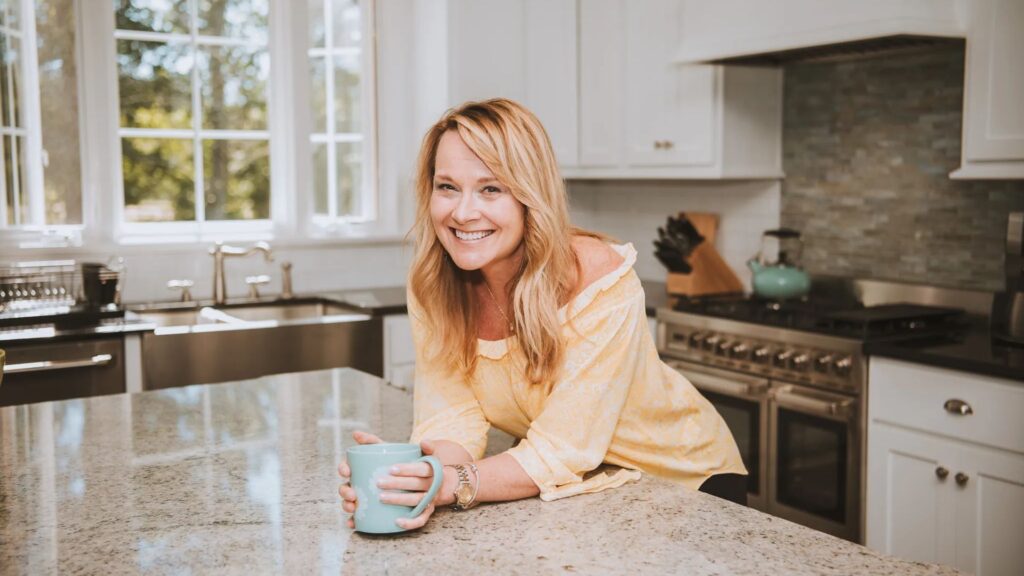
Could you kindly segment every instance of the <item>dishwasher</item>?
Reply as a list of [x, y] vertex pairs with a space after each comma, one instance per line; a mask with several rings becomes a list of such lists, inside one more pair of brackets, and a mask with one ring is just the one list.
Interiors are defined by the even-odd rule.
[[2, 345], [7, 355], [0, 387], [0, 406], [5, 406], [126, 392], [123, 337], [103, 338], [38, 344]]

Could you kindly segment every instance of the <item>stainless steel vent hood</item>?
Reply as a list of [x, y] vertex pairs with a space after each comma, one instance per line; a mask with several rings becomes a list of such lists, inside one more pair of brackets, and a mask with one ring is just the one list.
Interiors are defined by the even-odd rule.
[[916, 49], [949, 42], [962, 42], [966, 32], [966, 0], [775, 0], [768, 2], [761, 0], [684, 0], [683, 26], [677, 59], [680, 63], [779, 64], [794, 61], [848, 59], [897, 50]]

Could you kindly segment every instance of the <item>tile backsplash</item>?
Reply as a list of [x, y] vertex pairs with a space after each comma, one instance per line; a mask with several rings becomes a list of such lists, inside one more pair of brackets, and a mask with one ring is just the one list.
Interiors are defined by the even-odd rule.
[[744, 263], [759, 250], [761, 232], [779, 225], [779, 183], [775, 181], [607, 181], [569, 181], [571, 216], [575, 225], [611, 235], [622, 241], [632, 243], [639, 253], [635, 268], [641, 279], [665, 281], [666, 270], [654, 256], [653, 240], [657, 237], [657, 228], [664, 225], [667, 217], [682, 211], [708, 212], [720, 215], [716, 247], [726, 261], [749, 288], [750, 276]]
[[999, 290], [1003, 284], [1003, 241], [1008, 211], [1024, 210], [1024, 181], [952, 181], [947, 174], [959, 167], [962, 120], [964, 57], [963, 46], [952, 46], [843, 62], [789, 64], [785, 69], [783, 150], [786, 178], [782, 184], [781, 224], [801, 230], [805, 239], [804, 264], [813, 273], [898, 280], [964, 288]]

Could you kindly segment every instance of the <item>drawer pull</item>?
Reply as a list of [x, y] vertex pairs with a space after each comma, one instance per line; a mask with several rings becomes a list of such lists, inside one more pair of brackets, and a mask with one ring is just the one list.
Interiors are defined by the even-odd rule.
[[949, 399], [944, 404], [945, 410], [950, 413], [956, 415], [964, 416], [973, 414], [973, 409], [969, 404], [959, 399]]
[[102, 366], [108, 365], [113, 359], [112, 354], [100, 354], [84, 360], [30, 362], [15, 364], [8, 364], [3, 371], [6, 374], [42, 372], [69, 369]]
[[962, 487], [966, 485], [969, 479], [969, 476], [959, 471], [954, 477], [957, 485]]
[[949, 474], [949, 470], [944, 467], [940, 466], [935, 469], [935, 473], [937, 477], [941, 480], [945, 480]]

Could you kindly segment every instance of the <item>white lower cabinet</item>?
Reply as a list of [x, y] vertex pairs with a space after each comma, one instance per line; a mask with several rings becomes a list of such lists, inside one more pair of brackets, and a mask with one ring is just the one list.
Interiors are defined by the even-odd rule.
[[[1024, 413], [1024, 384], [881, 358], [871, 358], [870, 374], [867, 473], [866, 545], [874, 549], [902, 558], [950, 565], [981, 576], [1024, 575], [1024, 438], [1019, 436], [1019, 415]], [[979, 442], [989, 438], [999, 440], [987, 445]]]

